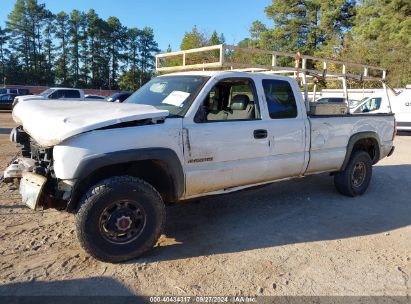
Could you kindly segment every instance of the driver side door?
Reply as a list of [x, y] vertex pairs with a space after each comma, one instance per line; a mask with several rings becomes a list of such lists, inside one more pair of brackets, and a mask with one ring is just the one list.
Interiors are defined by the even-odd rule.
[[230, 188], [257, 183], [266, 179], [265, 173], [268, 169], [269, 139], [266, 128], [266, 123], [261, 119], [259, 102], [256, 92], [254, 81], [250, 78], [228, 78], [220, 81], [210, 90], [207, 96], [200, 106], [197, 113], [203, 111], [203, 119], [185, 117], [183, 121], [183, 135], [184, 157], [186, 176], [186, 198], [211, 192], [228, 190]]

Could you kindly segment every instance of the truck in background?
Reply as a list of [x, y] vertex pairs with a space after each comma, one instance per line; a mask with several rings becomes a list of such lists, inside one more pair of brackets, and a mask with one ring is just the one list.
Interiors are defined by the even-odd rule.
[[80, 89], [72, 88], [64, 88], [54, 87], [48, 89], [37, 95], [33, 95], [19, 96], [15, 98], [13, 103], [13, 107], [18, 103], [23, 101], [34, 100], [64, 100], [83, 101], [87, 100], [88, 101], [106, 101], [101, 99], [95, 99], [85, 98], [84, 90]]

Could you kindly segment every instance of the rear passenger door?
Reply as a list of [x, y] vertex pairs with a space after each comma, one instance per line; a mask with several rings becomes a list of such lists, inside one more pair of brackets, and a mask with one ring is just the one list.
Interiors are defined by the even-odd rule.
[[186, 179], [186, 197], [260, 182], [266, 179], [267, 164], [269, 153], [269, 142], [265, 122], [261, 119], [259, 99], [253, 79], [249, 78], [227, 78], [221, 80], [208, 90], [206, 97], [197, 108], [195, 117], [184, 117], [183, 124], [184, 156]]
[[262, 80], [260, 84], [264, 93], [266, 111], [263, 112], [268, 115], [266, 122], [270, 143], [270, 179], [278, 179], [291, 177], [301, 175], [304, 171], [304, 166], [308, 158], [308, 148], [309, 139], [306, 138], [306, 128], [309, 128], [305, 113], [302, 101], [298, 102], [297, 98], [300, 98], [300, 93], [297, 86], [293, 88], [290, 82], [284, 79], [278, 79], [268, 78]]

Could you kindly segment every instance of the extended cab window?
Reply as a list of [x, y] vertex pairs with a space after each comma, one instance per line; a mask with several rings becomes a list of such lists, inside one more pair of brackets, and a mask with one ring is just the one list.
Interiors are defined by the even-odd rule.
[[293, 93], [292, 89], [288, 81], [271, 79], [266, 79], [262, 81], [264, 90], [270, 118], [276, 119], [293, 118], [297, 117], [297, 107], [295, 97]]
[[80, 98], [80, 92], [76, 90], [62, 90], [62, 96], [60, 97], [65, 98]]
[[195, 122], [199, 123], [204, 122], [220, 121], [235, 120], [250, 120], [259, 119], [258, 101], [255, 92], [254, 84], [251, 79], [245, 78], [229, 78], [221, 81], [216, 84], [207, 95], [195, 116]]

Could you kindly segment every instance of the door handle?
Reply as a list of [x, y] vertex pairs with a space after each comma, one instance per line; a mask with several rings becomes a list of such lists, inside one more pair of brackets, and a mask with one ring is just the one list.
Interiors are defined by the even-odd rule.
[[267, 130], [263, 129], [256, 129], [258, 130], [254, 130], [253, 135], [254, 133], [254, 138], [256, 139], [260, 139], [267, 138], [268, 133]]

